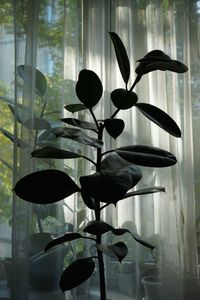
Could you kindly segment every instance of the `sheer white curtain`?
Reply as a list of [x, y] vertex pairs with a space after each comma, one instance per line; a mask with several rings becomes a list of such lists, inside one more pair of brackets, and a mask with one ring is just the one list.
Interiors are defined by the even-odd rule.
[[[177, 165], [166, 169], [155, 169], [143, 168], [143, 179], [137, 187], [162, 186], [166, 187], [166, 193], [136, 197], [119, 202], [116, 208], [109, 206], [103, 217], [115, 227], [124, 227], [146, 238], [157, 246], [157, 255], [153, 257], [149, 251], [126, 235], [121, 238], [129, 247], [129, 254], [122, 265], [105, 256], [106, 270], [106, 281], [109, 299], [135, 299], [140, 300], [145, 297], [142, 278], [157, 271], [163, 280], [157, 298], [167, 300], [199, 299], [199, 285], [198, 257], [200, 224], [199, 185], [199, 110], [199, 27], [200, 5], [198, 0], [188, 1], [169, 0], [165, 1], [154, 0], [142, 1], [120, 0], [90, 0], [38, 1], [28, 0], [26, 1], [2, 1], [2, 13], [8, 9], [10, 17], [1, 22], [2, 59], [1, 64], [1, 81], [9, 85], [8, 91], [1, 87], [1, 97], [5, 114], [8, 98], [12, 98], [15, 109], [13, 126], [2, 117], [1, 126], [13, 131], [14, 135], [14, 159], [7, 158], [8, 151], [13, 152], [8, 140], [6, 151], [1, 151], [1, 169], [7, 179], [9, 175], [4, 162], [14, 165], [14, 184], [10, 183], [10, 190], [20, 177], [35, 170], [58, 167], [68, 172], [76, 180], [85, 170], [92, 172], [89, 166], [79, 162], [66, 161], [58, 163], [30, 159], [30, 154], [35, 145], [35, 131], [33, 121], [27, 128], [19, 124], [19, 112], [22, 122], [40, 114], [45, 101], [47, 101], [47, 113], [45, 117], [55, 128], [58, 124], [58, 119], [63, 115], [71, 117], [70, 113], [63, 110], [64, 105], [77, 101], [74, 90], [79, 71], [83, 68], [94, 70], [101, 79], [104, 88], [103, 99], [104, 106], [98, 105], [95, 109], [98, 119], [109, 117], [115, 108], [110, 103], [110, 92], [116, 88], [124, 87], [108, 32], [113, 31], [119, 34], [125, 45], [131, 62], [131, 83], [135, 78], [136, 60], [141, 58], [148, 52], [154, 49], [160, 49], [173, 58], [184, 62], [190, 68], [187, 73], [179, 74], [157, 71], [144, 75], [134, 91], [138, 94], [139, 101], [156, 105], [175, 119], [182, 131], [182, 138], [178, 139], [169, 135], [142, 115], [135, 109], [120, 111], [118, 117], [126, 121], [125, 131], [117, 142], [105, 135], [105, 146], [107, 150], [119, 146], [131, 144], [144, 144], [156, 146], [172, 152], [178, 159]], [[55, 237], [67, 231], [80, 230], [85, 217], [85, 224], [91, 216], [79, 198], [70, 197], [54, 207], [50, 205], [46, 211], [40, 206], [30, 205], [19, 199], [13, 199], [12, 212], [12, 274], [11, 291], [12, 299], [44, 299], [49, 297], [64, 298], [57, 286], [48, 291], [41, 287], [39, 274], [46, 274], [44, 262], [40, 261], [36, 266], [30, 264], [31, 256], [37, 254], [30, 251], [35, 240], [37, 252], [41, 250], [50, 234]], [[34, 83], [28, 89], [19, 77], [17, 66], [25, 64], [41, 70], [47, 77], [48, 89], [42, 100], [34, 92]], [[95, 273], [91, 280], [76, 291], [64, 294], [66, 299], [98, 299], [98, 277]], [[77, 251], [87, 252], [89, 248], [82, 243], [74, 243], [68, 247], [64, 262], [65, 266], [75, 257]], [[54, 259], [62, 267], [63, 261], [62, 254], [58, 253], [56, 258], [44, 259], [49, 266]], [[1, 284], [3, 293], [0, 298], [9, 294], [5, 282], [5, 274], [1, 273]], [[17, 136], [30, 146], [26, 149], [17, 147]], [[12, 36], [10, 62], [6, 56], [8, 40]], [[68, 150], [78, 147], [75, 143], [60, 141]], [[90, 114], [83, 112], [75, 114], [86, 120], [90, 120]], [[53, 286], [58, 280], [57, 276], [45, 279]], [[118, 238], [106, 235], [107, 242], [117, 242]], [[5, 264], [5, 255], [2, 251], [1, 270]], [[40, 246], [37, 233], [44, 233]], [[1, 205], [1, 211], [8, 212], [7, 206]], [[2, 200], [8, 197], [1, 188]], [[5, 230], [4, 223], [8, 224], [7, 220], [2, 222], [0, 229]], [[5, 69], [15, 76], [3, 74]], [[19, 104], [23, 105], [23, 110], [19, 111]], [[4, 66], [7, 58], [8, 67]], [[51, 110], [56, 113], [48, 115]], [[0, 235], [3, 244], [3, 234]]]

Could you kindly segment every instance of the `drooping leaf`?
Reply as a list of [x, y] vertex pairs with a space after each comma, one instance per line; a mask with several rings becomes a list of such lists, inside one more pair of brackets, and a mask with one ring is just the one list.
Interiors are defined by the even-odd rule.
[[62, 292], [73, 289], [85, 281], [93, 274], [95, 266], [95, 263], [92, 257], [87, 257], [85, 258], [80, 258], [71, 263], [63, 272], [61, 276], [60, 283], [60, 287], [62, 291]]
[[77, 96], [79, 99], [86, 107], [91, 109], [93, 107], [98, 103], [102, 95], [103, 91], [103, 89], [101, 81], [95, 72], [88, 70], [85, 69], [80, 71], [78, 80], [76, 84], [76, 92]]
[[109, 134], [109, 135], [115, 139], [122, 133], [125, 125], [123, 120], [119, 119], [115, 119], [110, 118], [106, 119], [105, 119], [104, 123], [106, 130]]
[[64, 108], [68, 111], [73, 113], [83, 110], [88, 108], [83, 104], [79, 104], [79, 103], [77, 104], [70, 104], [65, 106]]
[[134, 196], [141, 195], [150, 194], [160, 192], [165, 192], [165, 188], [163, 187], [157, 187], [153, 186], [155, 187], [146, 188], [142, 189], [127, 193], [124, 195], [123, 199]]
[[[101, 170], [117, 170], [121, 169], [125, 167], [128, 167], [133, 164], [129, 162], [120, 157], [117, 153], [113, 152], [113, 153], [105, 157], [102, 161], [101, 166]], [[142, 177], [142, 171], [139, 166], [134, 165], [135, 169], [137, 169], [137, 173], [140, 173]]]
[[94, 221], [89, 221], [83, 231], [90, 234], [95, 235], [99, 234], [103, 234], [107, 232], [112, 230], [113, 228], [112, 226], [105, 222], [101, 220], [96, 220]]
[[135, 105], [137, 106], [136, 107], [148, 118], [167, 132], [172, 135], [176, 137], [181, 137], [181, 131], [177, 124], [176, 123], [170, 116], [160, 109], [150, 104], [144, 103], [139, 103]]
[[27, 65], [19, 65], [18, 67], [18, 71], [20, 76], [24, 81], [26, 85], [30, 88], [32, 88], [32, 84], [33, 84], [32, 80], [35, 80], [35, 84], [34, 89], [35, 93], [40, 96], [44, 96], [46, 92], [47, 86], [47, 82], [46, 78], [43, 73], [36, 69]]
[[137, 102], [138, 101], [138, 97], [136, 93], [132, 91], [130, 92], [125, 89], [119, 88], [114, 90], [111, 93], [111, 99], [113, 104], [119, 109], [125, 110], [130, 108], [134, 106]]
[[124, 81], [127, 85], [130, 75], [130, 64], [128, 56], [124, 45], [117, 33], [113, 32], [109, 32], [112, 42], [114, 46], [116, 56], [119, 68]]
[[16, 142], [16, 145], [21, 148], [28, 148], [28, 145], [20, 139], [14, 136], [15, 135], [10, 132], [2, 128], [0, 128], [0, 130], [4, 135], [5, 136], [13, 142], [13, 143]]
[[175, 156], [171, 153], [162, 149], [156, 147], [143, 145], [133, 145], [122, 147], [116, 149], [117, 154], [124, 159], [134, 164], [137, 164], [142, 166], [153, 167], [166, 167], [174, 165], [177, 161]]
[[53, 147], [43, 147], [45, 148], [40, 148], [35, 150], [31, 153], [32, 157], [43, 158], [49, 158], [60, 159], [64, 159], [79, 158], [83, 156], [77, 153], [61, 149]]
[[107, 255], [119, 261], [120, 262], [125, 258], [128, 253], [128, 249], [125, 243], [121, 242], [117, 242], [117, 243], [110, 245], [99, 244], [96, 246], [98, 250]]
[[50, 123], [46, 120], [41, 118], [35, 117], [28, 119], [23, 122], [22, 121], [23, 126], [24, 126], [29, 129], [31, 128], [35, 130], [42, 130], [49, 129], [51, 128]]
[[103, 146], [103, 142], [102, 141], [95, 138], [93, 138], [87, 135], [79, 129], [63, 127], [61, 128], [54, 129], [54, 134], [58, 137], [68, 138], [76, 141], [93, 147], [100, 148]]
[[99, 201], [106, 203], [116, 203], [125, 195], [127, 191], [133, 187], [139, 182], [142, 177], [142, 175], [139, 169], [133, 165], [132, 165], [116, 170], [107, 170], [95, 173], [91, 175], [83, 176], [80, 177], [81, 189], [87, 196]]
[[51, 169], [43, 170], [32, 173], [25, 176], [20, 179], [16, 184], [13, 190], [15, 191], [16, 195], [26, 201], [34, 203], [43, 204], [54, 203], [67, 197], [76, 192], [80, 191], [79, 187], [76, 184], [67, 174], [59, 170]]
[[183, 73], [187, 71], [188, 70], [187, 66], [180, 62], [176, 60], [173, 60], [161, 50], [153, 50], [145, 55], [143, 58], [138, 60], [139, 64], [135, 70], [137, 74], [141, 76], [148, 73], [152, 71], [158, 70], [165, 71], [167, 70], [178, 73]]
[[62, 244], [66, 242], [72, 241], [77, 239], [82, 238], [82, 235], [76, 232], [69, 232], [71, 233], [67, 233], [60, 237], [56, 238], [51, 241], [46, 245], [44, 250], [46, 251], [55, 246]]
[[80, 119], [70, 118], [64, 118], [60, 120], [63, 121], [63, 122], [68, 124], [71, 125], [84, 129], [91, 130], [95, 132], [97, 132], [97, 128], [95, 124], [90, 122], [84, 121], [78, 120]]

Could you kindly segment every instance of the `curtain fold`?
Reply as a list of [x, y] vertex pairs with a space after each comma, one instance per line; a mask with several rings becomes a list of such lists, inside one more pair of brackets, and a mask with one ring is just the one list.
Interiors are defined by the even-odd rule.
[[[3, 116], [0, 121], [0, 136], [4, 150], [0, 151], [1, 178], [6, 188], [11, 190], [20, 178], [32, 172], [47, 169], [60, 169], [67, 173], [79, 184], [79, 176], [93, 172], [91, 165], [79, 160], [65, 160], [59, 161], [35, 159], [31, 158], [31, 152], [38, 147], [52, 145], [71, 151], [87, 153], [88, 158], [94, 159], [94, 150], [68, 139], [55, 139], [46, 129], [62, 126], [60, 117], [79, 118], [86, 121], [91, 121], [91, 116], [87, 110], [72, 114], [64, 109], [64, 105], [78, 102], [75, 92], [75, 86], [80, 70], [85, 69], [93, 70], [101, 79], [103, 86], [103, 101], [94, 108], [98, 120], [109, 118], [116, 109], [109, 99], [111, 91], [124, 86], [110, 38], [109, 31], [118, 33], [126, 47], [131, 64], [130, 87], [136, 77], [135, 69], [138, 60], [151, 50], [160, 49], [174, 59], [184, 62], [188, 67], [188, 72], [183, 74], [157, 71], [144, 75], [134, 90], [138, 96], [138, 102], [148, 103], [156, 106], [168, 113], [175, 120], [182, 130], [182, 137], [177, 139], [164, 131], [134, 108], [120, 111], [117, 116], [126, 122], [125, 129], [121, 137], [115, 140], [105, 133], [104, 146], [106, 150], [130, 144], [144, 144], [162, 148], [173, 153], [177, 157], [178, 165], [164, 169], [156, 169], [143, 168], [143, 177], [136, 189], [152, 186], [165, 186], [166, 193], [150, 194], [126, 199], [118, 202], [116, 207], [108, 206], [101, 217], [115, 227], [129, 229], [156, 245], [156, 249], [153, 253], [132, 239], [128, 234], [118, 237], [106, 233], [103, 237], [104, 243], [114, 243], [121, 240], [127, 244], [130, 252], [121, 264], [104, 255], [108, 299], [133, 300], [198, 300], [200, 295], [199, 278], [200, 252], [199, 152], [199, 52], [200, 5], [198, 0], [169, 0], [165, 1], [153, 0], [140, 1], [122, 0], [80, 0], [48, 1], [20, 0], [18, 1], [2, 1], [2, 17], [0, 21], [0, 37], [2, 58], [1, 67], [6, 70], [5, 60], [9, 66], [6, 72], [0, 71], [0, 100], [2, 100], [2, 115], [8, 116], [10, 120]], [[12, 255], [8, 256], [12, 263], [12, 276], [8, 288], [5, 283], [5, 267], [8, 260], [0, 249], [0, 298], [10, 290], [12, 300], [45, 299], [96, 300], [99, 296], [98, 267], [89, 280], [76, 289], [62, 294], [58, 287], [61, 270], [77, 257], [89, 256], [93, 250], [89, 242], [80, 241], [67, 244], [62, 250], [51, 254], [43, 254], [35, 263], [33, 257], [40, 255], [48, 241], [66, 232], [77, 231], [81, 233], [85, 225], [94, 217], [92, 212], [86, 209], [80, 196], [71, 196], [58, 203], [45, 206], [27, 203], [14, 195], [12, 202], [12, 217], [8, 199], [11, 195], [5, 192], [0, 181], [0, 213], [2, 217], [0, 224], [0, 239], [3, 246], [7, 247], [1, 231], [10, 230], [9, 219], [12, 226]], [[158, 276], [161, 280], [157, 285], [157, 296], [148, 299], [146, 293], [148, 289], [144, 282], [146, 276]], [[36, 69], [41, 71], [47, 79], [47, 91], [42, 96], [35, 93]], [[31, 66], [28, 85], [19, 72], [19, 65]], [[35, 127], [36, 118], [46, 120], [47, 127], [39, 129]], [[13, 132], [13, 142], [7, 139], [1, 127]], [[13, 184], [9, 183], [8, 178], [12, 172]], [[19, 140], [27, 145], [23, 148], [19, 146]], [[7, 9], [9, 18], [2, 18]], [[12, 42], [8, 49], [8, 42], [11, 38]], [[13, 106], [8, 108], [10, 101]]]

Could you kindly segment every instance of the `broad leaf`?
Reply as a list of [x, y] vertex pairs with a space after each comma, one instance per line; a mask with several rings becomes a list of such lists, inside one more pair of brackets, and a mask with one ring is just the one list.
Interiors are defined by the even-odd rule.
[[78, 120], [80, 119], [70, 118], [64, 118], [60, 120], [63, 121], [63, 122], [68, 124], [71, 125], [84, 129], [91, 130], [95, 132], [97, 132], [97, 128], [95, 124], [90, 122], [84, 121]]
[[68, 138], [76, 141], [93, 147], [100, 148], [103, 146], [103, 142], [102, 141], [95, 138], [93, 138], [87, 135], [79, 129], [63, 127], [64, 128], [60, 128], [54, 129], [54, 134], [58, 137]]
[[117, 243], [111, 245], [107, 245], [99, 244], [96, 246], [98, 250], [107, 255], [119, 261], [120, 262], [126, 257], [128, 253], [128, 249], [125, 243], [121, 242], [117, 242]]
[[130, 64], [128, 56], [124, 45], [119, 36], [114, 32], [109, 32], [112, 42], [114, 46], [116, 56], [120, 71], [124, 81], [127, 85], [130, 75]]
[[88, 194], [86, 190], [85, 192], [82, 188], [81, 193], [81, 194], [83, 201], [87, 207], [93, 210], [97, 207], [96, 206], [95, 199], [94, 199], [90, 196]]
[[33, 84], [32, 80], [35, 80], [35, 84], [34, 89], [35, 93], [40, 96], [44, 96], [46, 92], [47, 86], [47, 81], [45, 76], [38, 70], [34, 68], [27, 65], [21, 65], [19, 66], [18, 67], [18, 71], [21, 78], [22, 78], [29, 88], [32, 88], [32, 84]]
[[110, 119], [105, 119], [104, 123], [106, 130], [109, 134], [109, 135], [115, 139], [122, 133], [125, 125], [123, 120], [119, 119], [115, 119], [109, 118]]
[[[113, 153], [105, 157], [102, 161], [101, 166], [101, 170], [117, 170], [121, 169], [125, 167], [131, 167], [129, 166], [133, 164], [129, 162], [120, 157], [117, 153], [113, 152]], [[137, 168], [137, 173], [141, 174], [142, 177], [142, 169], [141, 171], [140, 167], [135, 165], [135, 171]]]
[[176, 123], [170, 116], [160, 109], [150, 104], [144, 103], [140, 103], [136, 104], [136, 106], [144, 115], [159, 126], [167, 132], [172, 135], [176, 137], [181, 137], [181, 131], [177, 124]]
[[176, 60], [173, 60], [161, 50], [153, 50], [145, 55], [143, 58], [138, 60], [139, 64], [136, 69], [135, 72], [139, 75], [141, 76], [148, 73], [152, 71], [158, 70], [165, 71], [167, 70], [178, 73], [183, 73], [187, 71], [188, 70], [187, 66], [180, 62]]
[[94, 260], [90, 257], [85, 257], [87, 258], [80, 258], [70, 264], [63, 272], [61, 276], [60, 283], [60, 287], [62, 291], [62, 292], [73, 289], [85, 281], [93, 274], [95, 266], [95, 264]]
[[81, 238], [82, 238], [81, 234], [80, 234], [76, 232], [69, 232], [71, 233], [67, 233], [62, 236], [58, 238], [56, 238], [49, 242], [45, 247], [45, 251], [46, 251], [55, 246], [62, 244], [66, 242], [71, 242], [69, 241], [75, 240]]
[[139, 182], [142, 177], [140, 170], [136, 166], [131, 165], [118, 170], [107, 170], [95, 173], [91, 175], [83, 176], [80, 177], [81, 189], [87, 196], [99, 201], [107, 203], [116, 203], [125, 195], [127, 191], [133, 187]]
[[51, 128], [50, 123], [46, 120], [41, 118], [35, 117], [33, 118], [28, 119], [23, 122], [22, 121], [23, 126], [24, 126], [29, 129], [31, 128], [35, 130], [42, 130], [49, 129]]
[[96, 220], [94, 221], [90, 221], [86, 226], [83, 231], [90, 234], [94, 235], [103, 234], [107, 232], [112, 230], [113, 228], [112, 226], [105, 222], [101, 220], [97, 221]]
[[165, 188], [163, 187], [149, 187], [151, 188], [146, 188], [138, 190], [128, 193], [125, 194], [123, 198], [123, 199], [126, 198], [134, 196], [143, 195], [155, 193], [160, 192], [165, 192]]
[[25, 176], [20, 179], [16, 184], [13, 190], [15, 191], [16, 195], [26, 201], [34, 203], [43, 204], [54, 203], [59, 201], [67, 197], [76, 192], [80, 191], [79, 187], [76, 184], [67, 174], [61, 171], [53, 169], [49, 169], [47, 170], [43, 170], [32, 173]]
[[38, 149], [35, 150], [31, 153], [32, 157], [43, 158], [48, 158], [61, 159], [65, 159], [78, 158], [82, 157], [80, 154], [73, 152], [52, 147], [46, 147]]
[[93, 107], [98, 103], [102, 95], [103, 91], [102, 83], [96, 73], [90, 70], [83, 69], [85, 70], [80, 71], [78, 80], [76, 84], [76, 92], [77, 96], [79, 99], [86, 107], [91, 109]]
[[124, 89], [120, 88], [116, 89], [111, 92], [111, 99], [113, 104], [119, 109], [124, 110], [128, 109], [132, 107], [137, 103], [138, 99], [138, 97], [136, 93], [132, 91], [130, 92]]
[[83, 110], [88, 108], [84, 105], [82, 104], [81, 104], [68, 104], [70, 105], [66, 105], [64, 108], [68, 111], [73, 113]]
[[166, 167], [170, 166], [175, 165], [177, 161], [175, 156], [171, 153], [162, 149], [156, 147], [143, 145], [137, 145], [133, 146], [129, 146], [121, 147], [117, 149], [116, 150], [117, 154], [121, 157], [129, 162], [143, 166], [152, 167]]
[[20, 139], [14, 136], [15, 135], [6, 130], [2, 128], [0, 128], [0, 131], [9, 139], [14, 143], [16, 142], [16, 145], [21, 148], [28, 148], [28, 145]]

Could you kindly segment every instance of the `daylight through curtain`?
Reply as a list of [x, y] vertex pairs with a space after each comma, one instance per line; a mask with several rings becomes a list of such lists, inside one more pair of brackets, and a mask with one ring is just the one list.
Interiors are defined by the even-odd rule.
[[[93, 212], [86, 209], [80, 195], [73, 195], [55, 204], [44, 205], [28, 203], [13, 196], [11, 191], [15, 183], [22, 177], [32, 172], [47, 169], [61, 169], [79, 184], [78, 177], [94, 171], [91, 165], [83, 160], [52, 160], [31, 158], [31, 153], [36, 147], [55, 146], [79, 153], [85, 153], [93, 160], [95, 153], [93, 149], [69, 139], [57, 139], [48, 129], [66, 125], [59, 120], [63, 117], [92, 121], [91, 116], [87, 110], [71, 113], [64, 109], [65, 105], [79, 102], [75, 93], [75, 86], [80, 70], [84, 68], [95, 71], [101, 79], [103, 86], [103, 101], [94, 108], [98, 120], [108, 118], [115, 110], [109, 99], [112, 90], [124, 87], [112, 44], [108, 32], [113, 31], [118, 33], [126, 47], [131, 64], [130, 83], [135, 80], [137, 61], [151, 50], [160, 49], [172, 58], [184, 62], [188, 67], [188, 72], [183, 74], [169, 72], [155, 71], [144, 75], [134, 90], [138, 96], [138, 102], [149, 103], [158, 107], [170, 115], [181, 128], [182, 138], [175, 138], [167, 133], [133, 107], [131, 110], [121, 110], [117, 116], [125, 121], [125, 130], [119, 139], [112, 139], [106, 133], [104, 144], [106, 150], [130, 144], [138, 144], [159, 147], [171, 152], [177, 157], [178, 163], [172, 167], [163, 169], [142, 167], [143, 177], [135, 189], [146, 188], [152, 186], [163, 186], [167, 192], [138, 196], [119, 201], [116, 207], [109, 205], [103, 214], [104, 220], [115, 227], [126, 228], [157, 246], [153, 253], [138, 243], [128, 234], [117, 236], [107, 233], [102, 237], [105, 243], [115, 243], [121, 240], [127, 244], [129, 252], [122, 264], [105, 255], [106, 281], [108, 299], [131, 300], [195, 300], [199, 299], [200, 216], [199, 193], [199, 119], [199, 30], [200, 2], [196, 0], [162, 0], [133, 1], [129, 0], [65, 0], [59, 1], [47, 0], [5, 1], [1, 1], [0, 38], [1, 46], [0, 91], [1, 109], [0, 130], [1, 147], [0, 152], [0, 284], [0, 298], [11, 296], [13, 300], [43, 299], [96, 300], [99, 294], [98, 268], [91, 278], [76, 289], [62, 294], [58, 286], [59, 278], [62, 268], [78, 257], [94, 255], [94, 248], [90, 243], [82, 240], [74, 241], [47, 253], [43, 252], [44, 247], [50, 240], [67, 232], [76, 231], [81, 233], [88, 221], [94, 218]], [[36, 91], [35, 68], [43, 73], [47, 80], [47, 88], [44, 93]], [[154, 289], [152, 299], [147, 296], [149, 289], [145, 284], [146, 276], [157, 276], [160, 280]], [[25, 69], [23, 65], [33, 67]]]

